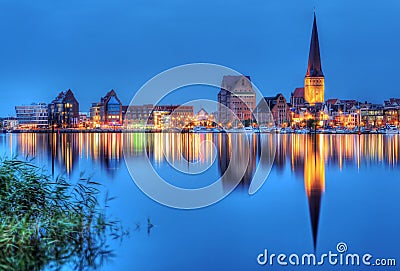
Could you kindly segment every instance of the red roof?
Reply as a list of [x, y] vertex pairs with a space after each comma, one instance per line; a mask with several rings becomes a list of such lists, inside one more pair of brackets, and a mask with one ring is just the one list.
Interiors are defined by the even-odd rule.
[[300, 87], [302, 88], [296, 88], [293, 93], [293, 97], [300, 98], [304, 98], [304, 87]]
[[325, 102], [328, 104], [336, 105], [335, 104], [337, 103], [338, 99], [336, 98], [334, 99], [329, 99]]

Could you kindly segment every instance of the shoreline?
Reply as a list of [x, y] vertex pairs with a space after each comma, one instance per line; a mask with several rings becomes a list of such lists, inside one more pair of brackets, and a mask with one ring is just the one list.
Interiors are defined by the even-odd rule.
[[358, 131], [352, 132], [339, 132], [335, 131], [333, 132], [319, 131], [315, 132], [313, 131], [304, 133], [300, 132], [283, 132], [285, 133], [277, 132], [257, 132], [235, 131], [229, 131], [229, 130], [217, 132], [213, 131], [196, 132], [184, 130], [180, 131], [156, 130], [130, 130], [114, 129], [110, 130], [106, 129], [90, 130], [68, 129], [60, 129], [56, 130], [44, 129], [42, 130], [1, 130], [0, 133], [5, 134], [10, 133], [14, 134], [25, 133], [52, 134], [61, 134], [90, 133], [148, 133], [152, 134], [161, 133], [177, 133], [200, 134], [217, 134], [221, 133], [238, 134], [294, 134], [320, 134], [337, 135], [347, 134], [358, 135], [365, 134], [380, 135], [378, 134], [387, 135], [396, 135], [400, 134], [400, 133], [381, 133], [359, 132]]

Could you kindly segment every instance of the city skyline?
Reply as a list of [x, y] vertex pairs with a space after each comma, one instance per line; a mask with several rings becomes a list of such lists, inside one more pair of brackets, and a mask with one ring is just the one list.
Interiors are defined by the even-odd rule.
[[400, 1], [256, 0], [252, 1], [116, 0], [52, 1], [0, 0], [0, 150], [3, 154], [0, 165], [1, 252], [0, 269], [19, 270], [144, 270], [148, 271], [169, 270], [284, 270], [288, 268], [309, 271], [324, 269], [395, 269], [399, 264], [400, 221], [395, 214], [400, 212], [400, 184], [395, 177], [400, 171], [400, 87], [396, 81], [400, 59]]
[[[314, 5], [317, 13], [324, 73], [327, 77], [325, 98], [353, 99], [381, 103], [386, 99], [397, 96], [397, 86], [385, 78], [396, 77], [395, 63], [400, 59], [398, 50], [399, 40], [392, 35], [400, 26], [395, 18], [400, 5], [393, 0], [383, 3], [365, 2], [361, 5], [338, 2], [332, 3], [316, 3], [312, 1], [300, 4], [293, 1], [286, 1], [290, 8], [273, 2], [259, 2], [247, 7], [235, 2], [228, 6], [207, 2], [203, 5], [182, 3], [173, 1], [167, 6], [161, 2], [153, 8], [143, 3], [123, 5], [117, 8], [100, 2], [94, 7], [90, 1], [78, 7], [76, 3], [66, 4], [39, 3], [34, 5], [18, 3], [2, 4], [1, 28], [5, 42], [0, 45], [4, 65], [0, 71], [3, 76], [0, 85], [4, 101], [0, 110], [0, 116], [13, 115], [14, 105], [51, 100], [56, 92], [71, 88], [85, 109], [99, 96], [94, 94], [116, 89], [124, 103], [129, 102], [136, 90], [149, 79], [161, 71], [176, 65], [193, 62], [212, 62], [230, 66], [244, 74], [249, 74], [266, 97], [281, 92], [286, 97], [303, 83], [310, 36], [312, 14]], [[236, 20], [242, 12], [253, 13], [247, 20]], [[222, 33], [228, 42], [220, 42]], [[100, 25], [99, 30], [93, 31], [94, 25]], [[200, 10], [199, 14], [192, 14], [195, 9]], [[142, 16], [138, 13], [146, 11], [146, 15]], [[108, 24], [102, 21], [109, 17]], [[230, 22], [222, 24], [223, 19]]]

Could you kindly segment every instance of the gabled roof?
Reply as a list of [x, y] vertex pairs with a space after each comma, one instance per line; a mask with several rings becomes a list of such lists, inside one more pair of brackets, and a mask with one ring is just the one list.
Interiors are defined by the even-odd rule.
[[294, 92], [292, 94], [293, 97], [298, 98], [304, 98], [304, 87], [300, 87], [302, 88], [295, 88]]
[[105, 104], [109, 102], [109, 101], [113, 96], [116, 99], [119, 104], [122, 104], [118, 97], [117, 97], [116, 93], [114, 89], [113, 89], [109, 91], [105, 96], [101, 98], [101, 103]]
[[326, 100], [326, 104], [335, 105], [336, 105], [339, 100], [340, 99], [335, 98], [334, 99], [330, 99]]
[[[286, 100], [282, 93], [279, 93], [275, 96], [263, 97], [263, 99], [270, 108], [271, 111], [277, 103], [279, 97], [281, 96]], [[262, 108], [262, 102], [261, 102], [259, 104]]]
[[281, 94], [277, 94], [276, 96], [266, 96], [262, 98], [266, 101], [276, 101]]
[[197, 115], [201, 114], [208, 115], [208, 112], [203, 108], [201, 108], [197, 113]]
[[358, 102], [355, 100], [341, 99], [341, 101], [340, 99], [341, 103], [352, 104], [354, 104]]
[[396, 105], [400, 105], [400, 98], [390, 98], [389, 100], [391, 104]]
[[252, 90], [252, 86], [250, 76], [240, 76], [225, 75], [227, 76], [223, 76], [222, 85], [221, 83], [221, 88], [229, 91], [233, 91], [236, 89], [241, 87], [241, 85], [245, 85], [243, 86], [247, 87]]
[[72, 99], [76, 101], [76, 98], [75, 98], [73, 93], [71, 89], [67, 89], [69, 90], [62, 91], [58, 94], [56, 98], [51, 102], [54, 103], [61, 103], [65, 102], [66, 99]]

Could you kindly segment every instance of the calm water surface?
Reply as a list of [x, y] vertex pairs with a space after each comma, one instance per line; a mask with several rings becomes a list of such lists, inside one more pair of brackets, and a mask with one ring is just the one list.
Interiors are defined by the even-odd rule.
[[[249, 152], [250, 158], [240, 184], [227, 198], [211, 206], [195, 210], [179, 210], [163, 206], [150, 199], [140, 191], [131, 179], [124, 160], [122, 134], [28, 134], [0, 134], [0, 153], [7, 156], [35, 157], [34, 163], [42, 166], [55, 176], [63, 174], [72, 180], [77, 179], [82, 171], [103, 184], [104, 189], [117, 198], [110, 203], [109, 214], [120, 219], [123, 225], [130, 230], [130, 237], [120, 242], [111, 243], [117, 257], [103, 266], [102, 270], [289, 270], [358, 270], [383, 269], [379, 267], [350, 267], [325, 265], [321, 267], [297, 267], [261, 266], [256, 263], [257, 255], [268, 249], [269, 253], [299, 254], [337, 252], [336, 245], [340, 242], [346, 242], [349, 253], [371, 254], [376, 258], [395, 258], [400, 266], [400, 228], [399, 135], [312, 135], [178, 134], [130, 134], [126, 143], [128, 151], [125, 155], [145, 158], [149, 157], [158, 174], [174, 185], [186, 188], [202, 187], [212, 183], [224, 173], [229, 163], [240, 168], [244, 162], [240, 158], [244, 152]], [[270, 158], [275, 160], [267, 181], [255, 195], [248, 195], [248, 189], [257, 166], [268, 166], [259, 163], [260, 136], [269, 146]], [[189, 172], [196, 173], [208, 165], [208, 169], [200, 174], [185, 174], [171, 167], [168, 161]], [[148, 217], [155, 226], [148, 233], [147, 226]], [[229, 177], [223, 180], [222, 189], [230, 183]], [[249, 145], [243, 145], [243, 139], [249, 140]], [[205, 141], [213, 142], [215, 146], [204, 144]], [[396, 270], [396, 267], [386, 267], [386, 270]]]

